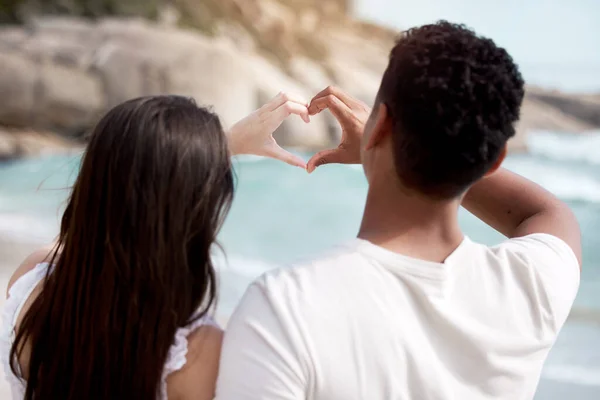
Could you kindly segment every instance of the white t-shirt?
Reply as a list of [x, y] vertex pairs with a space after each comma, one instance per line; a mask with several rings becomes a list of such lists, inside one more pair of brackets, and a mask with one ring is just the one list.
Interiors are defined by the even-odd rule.
[[328, 256], [307, 264], [270, 273], [257, 280], [247, 291], [239, 307], [230, 320], [224, 342], [216, 400], [278, 399], [345, 400], [360, 399], [445, 400], [496, 399], [517, 400], [533, 398], [546, 357], [568, 315], [579, 286], [579, 264], [571, 248], [560, 239], [546, 234], [535, 234], [489, 247], [466, 240], [441, 264], [402, 256], [358, 239]]

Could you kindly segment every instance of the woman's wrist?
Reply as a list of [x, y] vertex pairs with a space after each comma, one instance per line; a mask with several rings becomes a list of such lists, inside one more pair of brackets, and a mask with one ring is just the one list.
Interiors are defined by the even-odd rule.
[[243, 154], [264, 156], [280, 160], [294, 166], [305, 168], [306, 164], [303, 159], [281, 148], [276, 142], [272, 135], [285, 119], [294, 114], [301, 116], [305, 122], [309, 123], [310, 119], [306, 102], [295, 97], [281, 93], [268, 103], [232, 126], [226, 133], [229, 149], [231, 156]]
[[229, 151], [232, 157], [233, 156], [243, 154], [243, 151], [238, 140], [237, 135], [235, 135], [231, 130], [225, 133], [227, 138]]

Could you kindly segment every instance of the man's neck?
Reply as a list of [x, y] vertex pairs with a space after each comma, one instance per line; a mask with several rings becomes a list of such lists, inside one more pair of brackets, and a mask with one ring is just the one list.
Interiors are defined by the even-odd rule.
[[460, 244], [464, 238], [458, 223], [458, 216], [459, 200], [443, 201], [431, 199], [425, 196], [388, 183], [387, 185], [370, 185], [362, 222], [358, 237], [394, 252], [415, 258], [436, 262], [443, 262]]

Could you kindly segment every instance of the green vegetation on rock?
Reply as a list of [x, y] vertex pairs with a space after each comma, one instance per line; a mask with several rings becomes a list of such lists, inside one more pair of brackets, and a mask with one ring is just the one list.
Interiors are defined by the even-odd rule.
[[[177, 26], [194, 29], [210, 36], [216, 35], [224, 25], [246, 33], [252, 40], [258, 49], [287, 71], [291, 57], [300, 55], [321, 63], [325, 60], [329, 50], [318, 33], [329, 25], [342, 26], [349, 22], [356, 22], [349, 16], [351, 0], [0, 0], [0, 23], [24, 23], [35, 17], [51, 15], [58, 16], [71, 16], [95, 19], [103, 17], [139, 17], [151, 20], [158, 20], [168, 11], [174, 12]], [[363, 26], [356, 24], [355, 29], [359, 30]]]
[[0, 0], [0, 22], [11, 22], [15, 23], [24, 22], [29, 18], [33, 16], [48, 15], [60, 15], [79, 16], [95, 18], [106, 16], [138, 16], [146, 18], [153, 19], [157, 17], [160, 5], [164, 0]]

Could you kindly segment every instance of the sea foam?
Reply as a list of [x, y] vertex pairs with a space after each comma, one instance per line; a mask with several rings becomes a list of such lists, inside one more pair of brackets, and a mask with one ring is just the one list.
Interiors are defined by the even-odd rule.
[[546, 379], [566, 383], [588, 386], [600, 387], [600, 368], [591, 368], [587, 366], [564, 364], [557, 365], [547, 365], [542, 376]]
[[600, 130], [581, 134], [562, 134], [554, 132], [542, 131], [534, 132], [527, 137], [527, 145], [530, 152], [534, 155], [558, 161], [569, 161], [586, 163], [600, 165]]
[[517, 157], [510, 157], [504, 164], [507, 168], [537, 183], [551, 192], [563, 200], [578, 201], [582, 201], [594, 203], [600, 203], [600, 174], [594, 175], [593, 171], [594, 167], [584, 169], [562, 163], [552, 162], [544, 162], [541, 160], [529, 157], [525, 158]]

